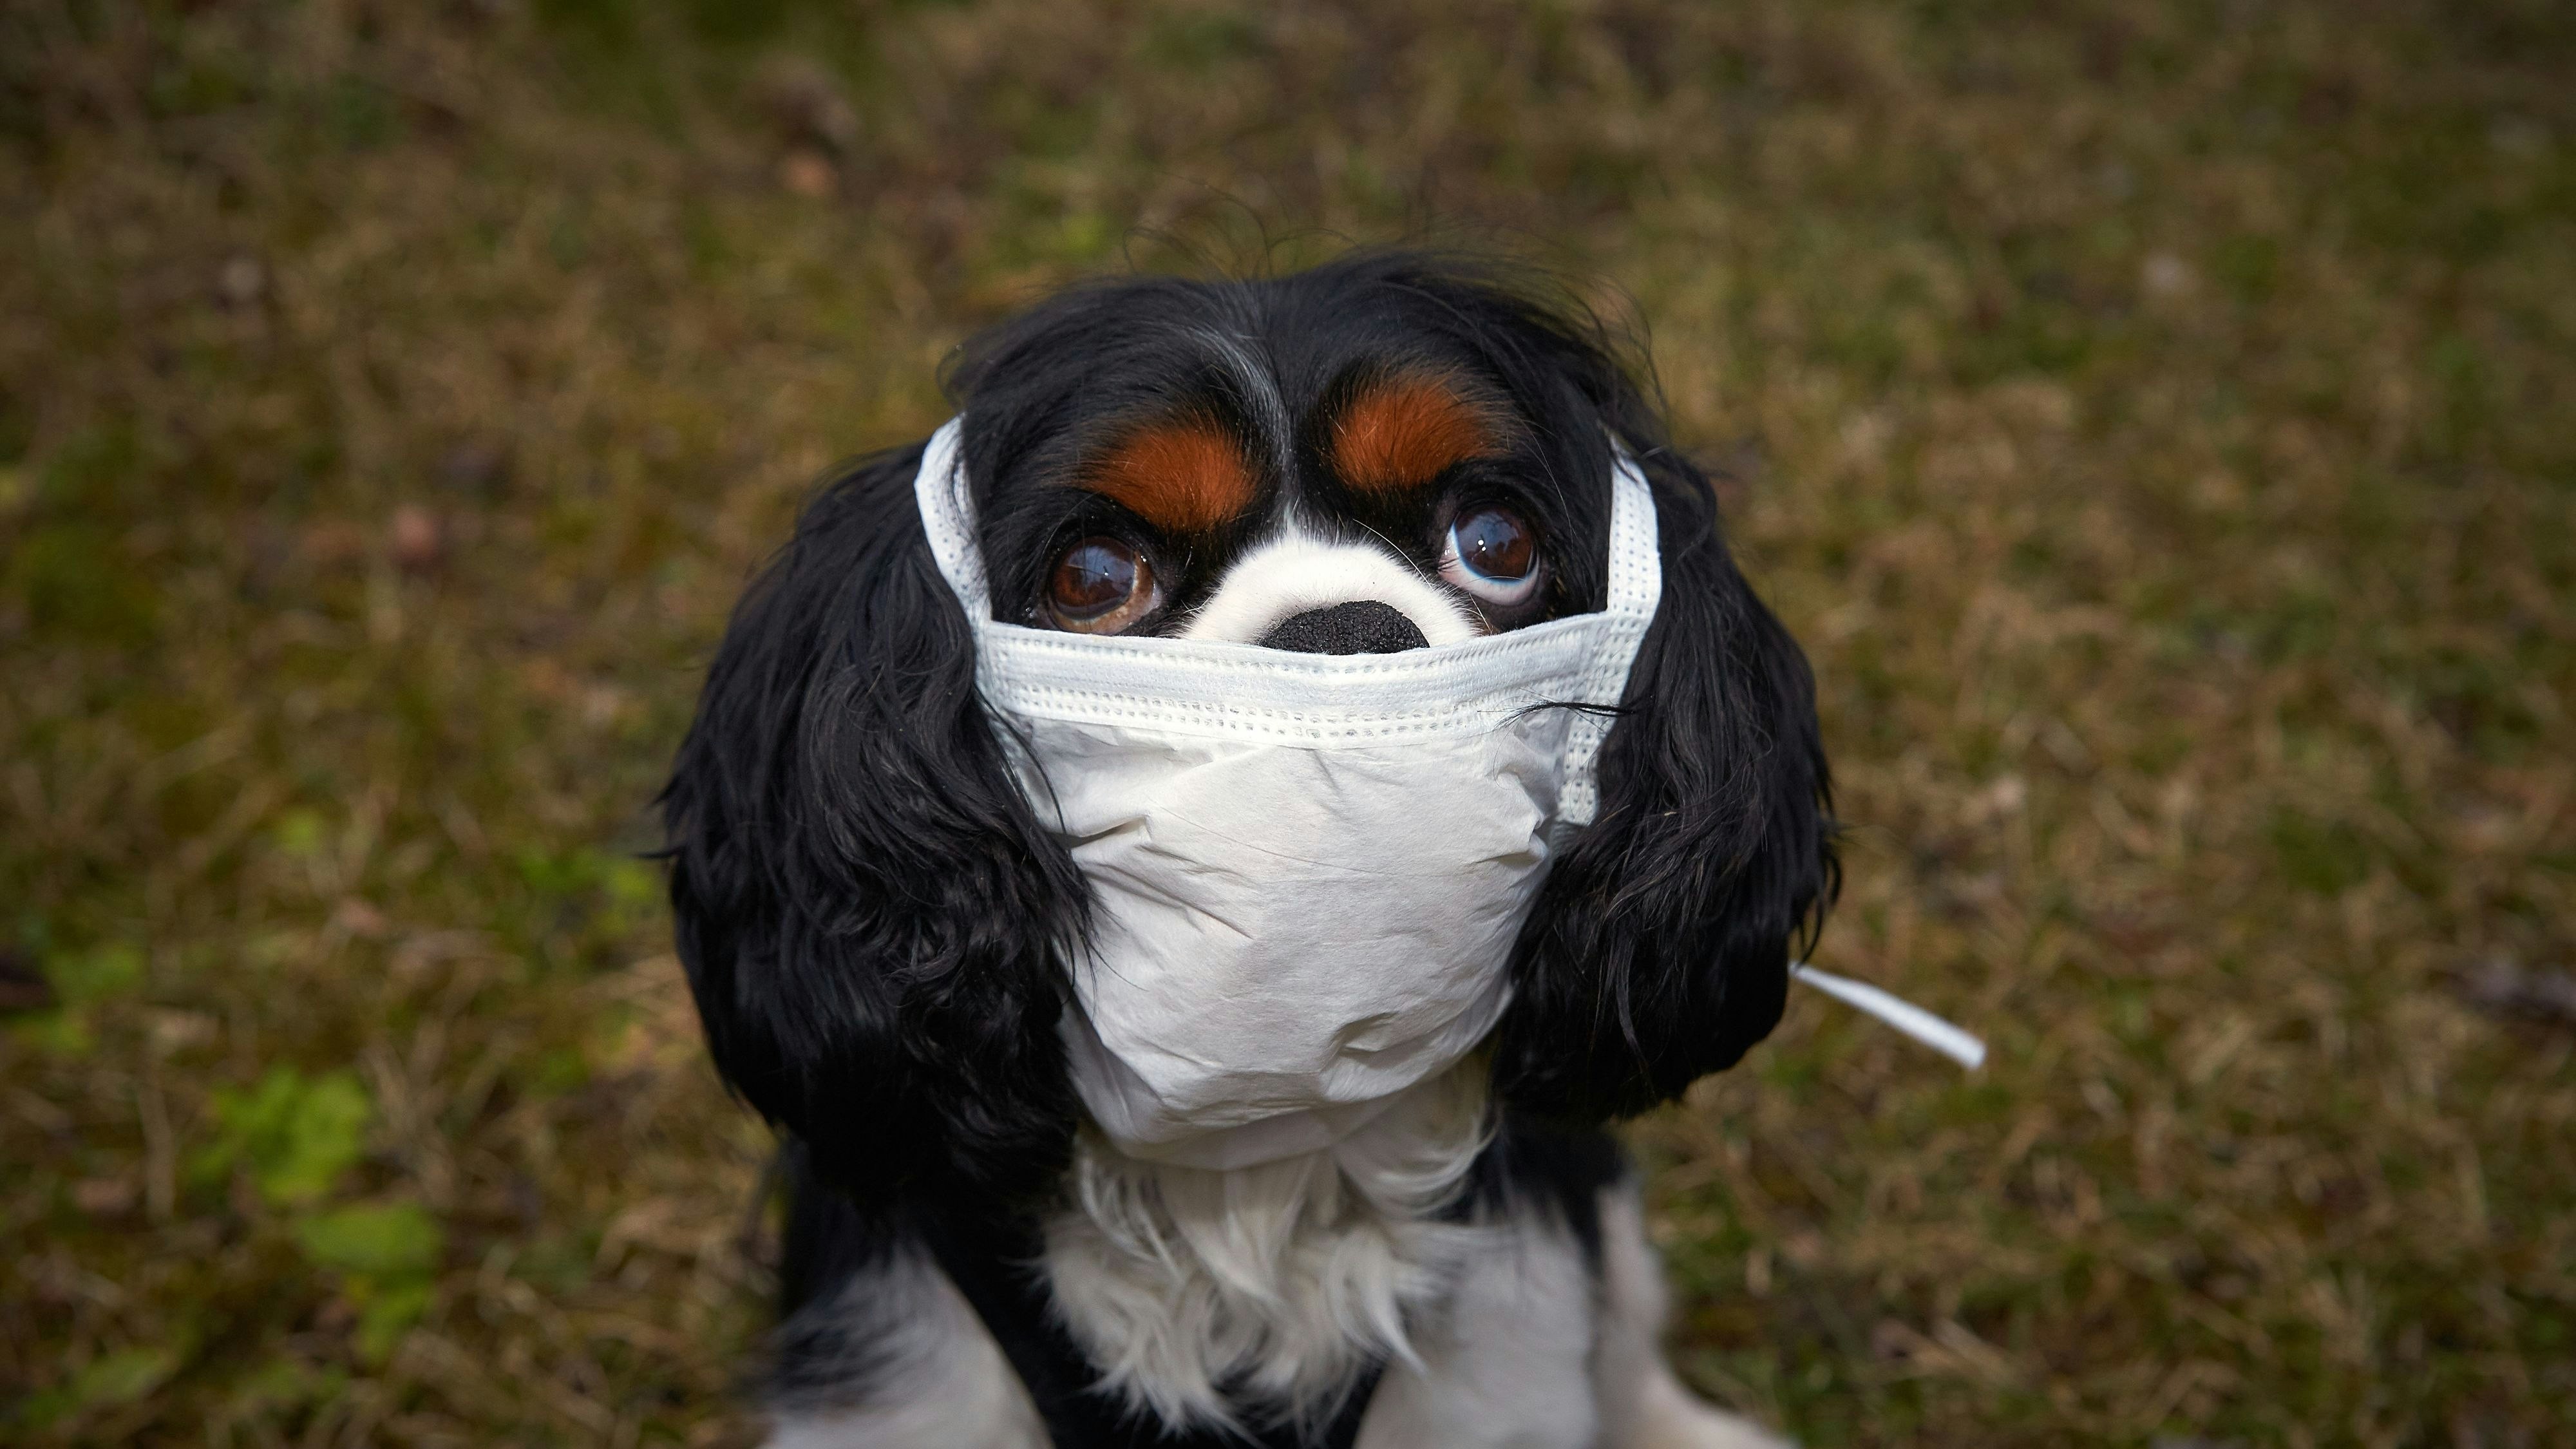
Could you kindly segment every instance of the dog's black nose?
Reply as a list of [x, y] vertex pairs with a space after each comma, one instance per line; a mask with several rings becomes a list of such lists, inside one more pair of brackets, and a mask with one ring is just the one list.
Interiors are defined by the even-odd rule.
[[1263, 648], [1334, 655], [1399, 652], [1428, 646], [1424, 633], [1405, 613], [1386, 603], [1375, 601], [1350, 601], [1304, 612], [1286, 619], [1258, 641]]

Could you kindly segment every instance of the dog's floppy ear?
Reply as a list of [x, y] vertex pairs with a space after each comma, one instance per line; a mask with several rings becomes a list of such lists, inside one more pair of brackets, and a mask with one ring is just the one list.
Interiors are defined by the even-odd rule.
[[[1600, 761], [1601, 805], [1596, 820], [1558, 860], [1514, 952], [1515, 999], [1496, 1037], [1496, 1082], [1508, 1101], [1535, 1113], [1583, 1119], [1630, 1114], [1676, 1096], [1698, 1077], [1731, 1065], [1774, 1027], [1782, 1011], [1790, 949], [1819, 922], [1838, 881], [1811, 673], [1800, 650], [1738, 572], [1722, 541], [1709, 481], [1642, 428], [1621, 428], [1654, 485], [1663, 576], [1661, 603], [1639, 651]], [[1634, 416], [1643, 410], [1631, 394], [1604, 410]]]
[[1083, 901], [1074, 864], [1042, 831], [1014, 783], [976, 692], [970, 630], [930, 554], [911, 490], [920, 447], [860, 462], [819, 494], [734, 613], [663, 797], [678, 945], [718, 1068], [743, 1097], [805, 1145], [816, 1174], [869, 1205], [921, 1186], [1012, 1197], [1051, 1179], [1068, 1158], [1074, 1114], [1057, 1027], [1063, 999], [1054, 946], [1079, 930]]

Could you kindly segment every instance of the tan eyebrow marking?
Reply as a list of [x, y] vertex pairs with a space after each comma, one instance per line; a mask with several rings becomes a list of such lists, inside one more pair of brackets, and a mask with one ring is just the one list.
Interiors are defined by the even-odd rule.
[[1120, 503], [1152, 525], [1167, 532], [1205, 532], [1244, 512], [1254, 499], [1255, 483], [1237, 442], [1211, 418], [1200, 414], [1147, 424], [1125, 435], [1083, 468], [1080, 482], [1086, 487]]
[[1353, 489], [1376, 491], [1420, 487], [1462, 460], [1500, 453], [1509, 428], [1491, 406], [1471, 397], [1454, 378], [1436, 374], [1412, 374], [1373, 385], [1348, 405], [1334, 427], [1333, 458], [1337, 473]]

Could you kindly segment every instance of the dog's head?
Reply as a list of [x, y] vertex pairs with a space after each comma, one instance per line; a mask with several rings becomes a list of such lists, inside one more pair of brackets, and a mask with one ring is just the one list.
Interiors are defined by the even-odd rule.
[[[1831, 901], [1835, 872], [1811, 682], [1803, 656], [1729, 561], [1707, 479], [1664, 444], [1660, 420], [1595, 327], [1492, 272], [1418, 257], [1375, 254], [1260, 283], [1133, 280], [1072, 291], [969, 344], [951, 378], [997, 618], [1074, 632], [1184, 635], [1320, 653], [1388, 652], [1497, 632], [1603, 607], [1614, 444], [1637, 457], [1656, 495], [1664, 591], [1602, 754], [1600, 814], [1557, 860], [1512, 955], [1513, 1003], [1491, 1046], [1496, 1090], [1515, 1109], [1581, 1120], [1636, 1112], [1731, 1064], [1779, 1018], [1792, 939]], [[1077, 1111], [1057, 1026], [1070, 995], [1060, 947], [1080, 932], [1085, 886], [1017, 789], [975, 690], [969, 633], [927, 547], [912, 493], [916, 446], [860, 462], [824, 488], [733, 617], [665, 796], [680, 947], [718, 1066], [740, 1093], [805, 1144], [819, 1173], [867, 1203], [915, 1191], [1018, 1195], [1048, 1182], [1065, 1162]]]

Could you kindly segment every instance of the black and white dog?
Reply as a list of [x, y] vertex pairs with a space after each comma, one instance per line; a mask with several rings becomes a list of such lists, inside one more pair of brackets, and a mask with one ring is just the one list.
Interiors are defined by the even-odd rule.
[[1232, 1169], [1172, 1165], [1125, 1155], [1087, 1114], [1071, 1080], [1069, 943], [1082, 939], [1089, 882], [1012, 775], [1007, 738], [978, 692], [973, 635], [931, 553], [914, 490], [920, 445], [862, 460], [824, 487], [733, 617], [665, 796], [679, 946], [720, 1072], [782, 1132], [790, 1200], [771, 1400], [778, 1446], [1366, 1445], [1370, 1447], [1767, 1445], [1764, 1432], [1688, 1397], [1656, 1348], [1662, 1296], [1633, 1177], [1603, 1127], [1736, 1062], [1780, 1017], [1793, 945], [1820, 922], [1837, 880], [1811, 677], [1800, 651], [1729, 560], [1709, 481], [1665, 441], [1662, 422], [1598, 325], [1494, 267], [1374, 252], [1283, 278], [1246, 282], [1128, 280], [1073, 290], [967, 344], [950, 378], [995, 618], [1074, 633], [1167, 635], [1344, 655], [1510, 631], [1603, 608], [1615, 449], [1625, 448], [1651, 484], [1662, 592], [1599, 757], [1599, 812], [1556, 854], [1505, 962], [1510, 1003], [1476, 1051], [1332, 1148]]

